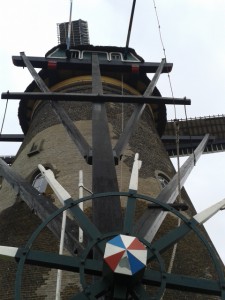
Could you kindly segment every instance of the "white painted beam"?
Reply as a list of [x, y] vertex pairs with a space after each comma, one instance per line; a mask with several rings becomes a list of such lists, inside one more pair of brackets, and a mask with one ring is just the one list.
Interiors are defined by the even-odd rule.
[[38, 166], [38, 167], [42, 174], [45, 178], [48, 183], [51, 187], [58, 198], [63, 205], [64, 205], [64, 201], [70, 198], [71, 198], [71, 196], [62, 186], [55, 178], [55, 176], [51, 169], [46, 170], [40, 163]]
[[137, 152], [135, 155], [132, 171], [130, 180], [129, 189], [132, 190], [133, 190], [137, 191], [138, 189], [138, 183], [139, 169], [141, 168], [142, 162], [143, 161], [139, 160], [139, 155]]
[[193, 219], [194, 219], [200, 224], [202, 224], [208, 220], [212, 217], [219, 211], [223, 209], [225, 209], [225, 199], [223, 199], [223, 200], [211, 206], [199, 213], [194, 216]]
[[15, 247], [1, 246], [0, 247], [0, 257], [1, 255], [4, 256], [15, 257], [18, 250], [19, 249]]

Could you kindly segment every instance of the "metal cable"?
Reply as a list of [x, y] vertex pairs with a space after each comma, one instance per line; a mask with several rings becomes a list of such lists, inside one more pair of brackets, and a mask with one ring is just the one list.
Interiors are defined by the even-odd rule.
[[[157, 9], [156, 5], [155, 0], [152, 0], [154, 5], [155, 12], [158, 25], [159, 34], [161, 43], [162, 45], [164, 56], [167, 62], [166, 51], [163, 40], [162, 35], [160, 23]], [[190, 137], [190, 141], [192, 152], [193, 153], [194, 153], [192, 143], [192, 139], [190, 131], [190, 129], [187, 119], [188, 121], [186, 109], [186, 105], [184, 105], [184, 109], [185, 113], [186, 121], [187, 126], [189, 135]], [[172, 96], [173, 99], [174, 97], [174, 96], [172, 84], [170, 75], [168, 72], [168, 78], [171, 92]], [[176, 114], [176, 108], [174, 103], [174, 109], [175, 119], [177, 119]], [[194, 158], [194, 165], [196, 161]]]
[[8, 100], [7, 98], [6, 102], [4, 114], [2, 123], [0, 133], [1, 136], [2, 132], [5, 120], [6, 114], [8, 104]]
[[[155, 1], [156, 0], [152, 0], [153, 2], [155, 13], [157, 21], [159, 34], [162, 47], [164, 55], [164, 57], [167, 63], [167, 58], [166, 51], [163, 40], [162, 36], [161, 27], [160, 23], [157, 9]], [[168, 75], [168, 79], [171, 92], [172, 97], [174, 100], [174, 94], [172, 84], [171, 78], [169, 72], [166, 74]], [[175, 119], [177, 119], [176, 114], [176, 108], [175, 103], [173, 104], [174, 108]]]
[[[173, 104], [174, 108], [174, 112], [175, 118], [174, 122], [176, 135], [176, 140], [177, 156], [178, 182], [179, 200], [177, 201], [182, 202], [181, 195], [180, 175], [180, 167], [179, 148], [179, 121], [177, 118], [175, 103]], [[167, 63], [167, 59], [166, 52], [162, 36], [161, 28], [158, 14], [156, 5], [155, 0], [152, 0], [154, 5], [155, 12], [158, 25], [159, 34], [161, 43], [163, 49], [164, 57]], [[171, 273], [174, 264], [177, 248], [177, 243], [176, 243], [173, 248], [169, 265], [168, 269], [168, 273]], [[169, 84], [171, 92], [172, 98], [174, 98], [174, 94], [172, 85], [171, 78], [169, 73], [168, 71], [168, 76]], [[177, 227], [179, 227], [181, 223], [181, 219], [179, 217]], [[163, 299], [164, 295], [163, 293], [163, 296], [160, 298]]]

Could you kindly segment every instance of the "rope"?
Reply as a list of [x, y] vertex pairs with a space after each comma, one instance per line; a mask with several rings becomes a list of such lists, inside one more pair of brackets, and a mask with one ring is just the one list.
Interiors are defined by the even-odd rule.
[[7, 98], [6, 102], [4, 114], [2, 123], [0, 133], [1, 136], [2, 132], [5, 120], [6, 114], [8, 104], [8, 100]]

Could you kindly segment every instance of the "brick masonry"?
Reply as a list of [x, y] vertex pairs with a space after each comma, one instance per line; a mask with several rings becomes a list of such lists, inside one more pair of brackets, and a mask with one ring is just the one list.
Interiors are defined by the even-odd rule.
[[[37, 172], [37, 165], [40, 163], [52, 169], [58, 180], [74, 198], [78, 198], [78, 172], [81, 168], [84, 172], [85, 186], [91, 189], [91, 166], [87, 165], [63, 127], [56, 118], [49, 104], [46, 102], [41, 104], [35, 112], [28, 132], [12, 167], [21, 175], [31, 182], [33, 177]], [[127, 192], [134, 155], [138, 152], [143, 163], [140, 173], [139, 188], [139, 193], [145, 194], [155, 197], [162, 189], [155, 173], [161, 172], [170, 178], [174, 175], [174, 169], [157, 133], [148, 107], [147, 107], [139, 124], [131, 139], [122, 161], [117, 168], [118, 181], [121, 190]], [[1, 202], [0, 207], [0, 245], [23, 246], [40, 222], [12, 190], [4, 180], [0, 195]], [[203, 278], [210, 278], [215, 275], [208, 254], [197, 238], [192, 234], [179, 243], [173, 270], [176, 273], [199, 276]], [[54, 294], [56, 275], [55, 271], [38, 267], [27, 266], [24, 273], [23, 290], [23, 299], [54, 299]], [[87, 140], [91, 145], [91, 104], [67, 102], [61, 103], [70, 116]], [[107, 108], [110, 132], [112, 143], [114, 146], [124, 125], [131, 114], [133, 109], [132, 105], [108, 104]], [[16, 264], [12, 261], [0, 260], [1, 267], [0, 282], [0, 299], [7, 300], [13, 299], [13, 290], [16, 268]], [[35, 243], [34, 248], [55, 252], [58, 248], [58, 243], [47, 228]], [[81, 288], [76, 274], [68, 274], [64, 277], [62, 299], [68, 299]], [[177, 293], [166, 291], [163, 299], [205, 299], [205, 296], [193, 295], [181, 292], [178, 298]], [[168, 216], [167, 220], [160, 230], [159, 235], [166, 233], [168, 229], [176, 226], [176, 219], [172, 216]], [[27, 157], [33, 144], [40, 145], [40, 153]], [[190, 207], [188, 214], [193, 214], [194, 209], [187, 195], [183, 190], [182, 197]], [[172, 251], [168, 251], [164, 257], [168, 267]], [[142, 214], [146, 207], [142, 202], [138, 207], [138, 214]], [[55, 202], [59, 207], [56, 197], [52, 195]], [[217, 298], [207, 296], [208, 300]]]

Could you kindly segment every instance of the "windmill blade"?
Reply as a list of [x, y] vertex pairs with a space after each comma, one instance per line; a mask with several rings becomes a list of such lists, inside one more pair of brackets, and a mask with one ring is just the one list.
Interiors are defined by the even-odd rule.
[[[139, 235], [139, 236], [143, 237], [150, 242], [152, 241], [154, 237], [162, 223], [167, 213], [162, 211], [158, 209], [150, 209], [144, 213], [142, 217], [138, 221], [135, 230]], [[186, 180], [194, 167], [196, 162], [199, 158], [203, 152], [209, 138], [209, 134], [206, 134], [202, 141], [194, 152], [185, 162], [180, 169], [180, 187], [182, 188]], [[156, 199], [161, 202], [169, 204], [174, 202], [179, 193], [178, 184], [178, 172], [175, 175], [165, 188], [162, 190]]]
[[45, 178], [48, 183], [51, 187], [54, 192], [62, 204], [63, 205], [64, 205], [64, 201], [70, 198], [71, 198], [71, 196], [62, 186], [55, 178], [54, 174], [51, 169], [46, 170], [40, 163], [38, 166], [38, 167], [42, 174]]
[[193, 219], [194, 219], [200, 224], [202, 224], [208, 220], [212, 217], [219, 211], [225, 209], [225, 199], [223, 199], [223, 200], [211, 206], [199, 213], [194, 216]]
[[[124, 216], [123, 232], [126, 234], [131, 234], [132, 230], [133, 223], [135, 214], [136, 202], [136, 198], [134, 197], [129, 197], [128, 199], [126, 208]], [[139, 160], [139, 154], [137, 153], [136, 152], [135, 156], [132, 170], [129, 187], [129, 191], [132, 195], [132, 193], [136, 193], [138, 189], [138, 180], [139, 170], [141, 167], [142, 163], [143, 162]]]
[[[123, 153], [129, 142], [130, 138], [134, 131], [139, 121], [146, 106], [145, 102], [144, 104], [143, 102], [141, 105], [140, 100], [135, 107], [135, 108], [124, 129], [120, 136], [116, 145], [114, 148], [114, 150], [117, 155], [117, 157], [119, 157], [124, 154]], [[165, 65], [166, 61], [163, 58], [157, 70], [147, 88], [142, 98], [146, 101], [147, 97], [151, 97], [152, 94]], [[157, 102], [159, 103], [161, 97], [157, 97], [159, 98]]]
[[[168, 232], [167, 234], [160, 238], [156, 241], [152, 243], [152, 247], [157, 250], [157, 252], [162, 254], [164, 252], [170, 247], [171, 247], [175, 244], [181, 239], [189, 233], [192, 229], [200, 224], [202, 224], [212, 217], [220, 210], [221, 210], [225, 208], [225, 199], [223, 199], [223, 200], [213, 205], [199, 213], [195, 215], [187, 222], [176, 228]], [[149, 262], [152, 259], [154, 259], [155, 255], [154, 253], [149, 252], [148, 259]]]
[[[73, 215], [75, 219], [79, 224], [79, 225], [82, 229], [88, 236], [90, 240], [92, 240], [100, 236], [101, 234], [94, 225], [86, 216], [78, 205], [74, 206], [71, 205], [71, 206], [70, 210]], [[44, 175], [46, 180], [49, 184], [63, 205], [67, 203], [68, 202], [73, 203], [70, 195], [55, 178], [54, 173], [50, 170], [46, 170], [42, 165], [38, 165], [38, 167], [43, 175]], [[99, 247], [102, 252], [104, 251], [103, 247], [101, 244]]]
[[0, 256], [16, 257], [16, 254], [18, 250], [19, 249], [15, 247], [1, 246], [0, 247]]
[[137, 191], [138, 189], [138, 180], [139, 170], [141, 167], [142, 163], [143, 162], [139, 160], [139, 155], [137, 152], [135, 155], [132, 171], [130, 180], [129, 189], [130, 190], [132, 190]]
[[[54, 112], [66, 130], [70, 137], [76, 145], [82, 156], [88, 161], [89, 161], [89, 154], [91, 150], [91, 148], [81, 133], [60, 104], [54, 101], [50, 100], [50, 104]], [[43, 93], [47, 93], [51, 92], [48, 87], [36, 71], [31, 63], [29, 59], [25, 54], [26, 53], [22, 52], [20, 54], [25, 66], [26, 66], [33, 78], [35, 82], [39, 88]]]
[[[0, 158], [0, 174], [11, 186], [16, 192], [24, 201], [30, 209], [35, 211], [37, 215], [42, 221], [46, 219], [49, 215], [54, 213], [57, 209], [57, 208], [48, 198], [41, 194], [27, 181], [11, 167], [10, 167]], [[65, 247], [72, 253], [74, 253], [74, 248], [82, 250], [83, 247], [76, 238], [74, 232], [78, 231], [75, 222], [68, 218], [67, 221], [66, 237], [65, 241], [66, 241]], [[47, 225], [49, 228], [58, 239], [61, 231], [61, 217], [55, 219]]]
[[[92, 187], [93, 193], [98, 193], [112, 191], [119, 191], [118, 181], [116, 171], [115, 164], [110, 135], [105, 103], [95, 102], [92, 105], [92, 147], [93, 151], [92, 168]], [[109, 196], [107, 199], [107, 206], [106, 204], [106, 200], [102, 198], [95, 199], [92, 204], [93, 218], [93, 222], [101, 232], [118, 231], [122, 229], [122, 216], [120, 200], [119, 196]], [[103, 88], [101, 80], [101, 74], [99, 64], [98, 56], [94, 53], [92, 56], [92, 92], [96, 93], [103, 94]]]

